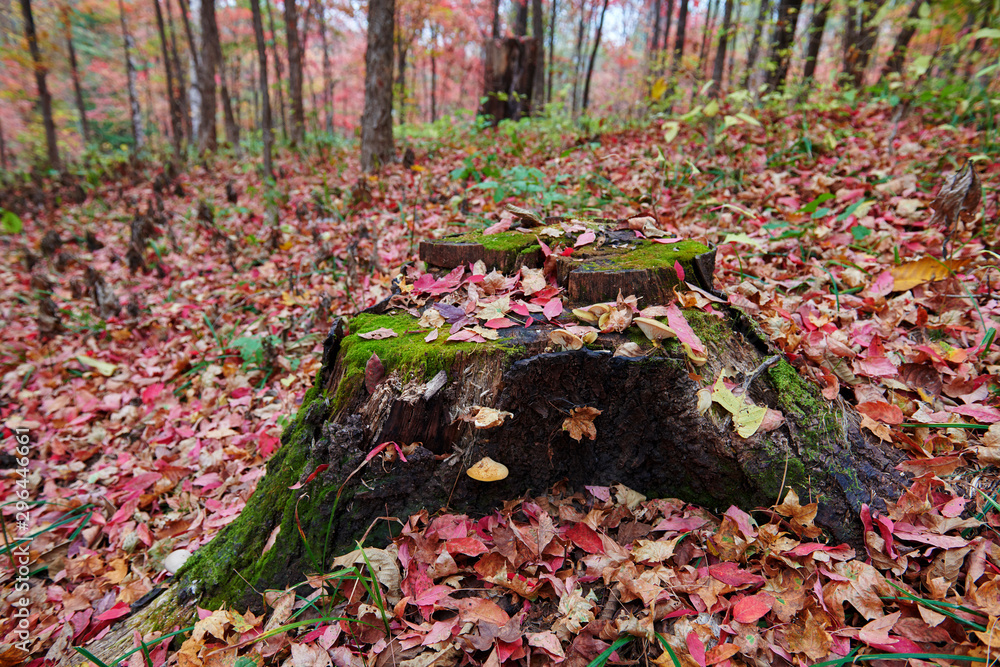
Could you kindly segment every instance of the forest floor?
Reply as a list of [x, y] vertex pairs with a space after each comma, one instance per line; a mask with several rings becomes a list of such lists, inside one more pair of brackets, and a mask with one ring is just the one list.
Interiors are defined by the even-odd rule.
[[[802, 113], [720, 117], [713, 152], [704, 118], [585, 133], [554, 121], [405, 139], [416, 160], [365, 178], [353, 153], [278, 157], [277, 195], [266, 195], [248, 159], [218, 159], [168, 180], [152, 167], [95, 176], [81, 204], [24, 205], [23, 230], [1, 236], [0, 418], [5, 424], [1, 499], [8, 554], [20, 540], [30, 547], [28, 658], [17, 647], [16, 593], [2, 600], [0, 664], [49, 665], [108, 632], [145, 595], [168, 579], [164, 561], [174, 550], [199, 548], [239, 514], [320, 366], [322, 343], [333, 316], [354, 312], [388, 296], [392, 277], [415, 253], [418, 240], [501, 220], [505, 201], [548, 214], [653, 215], [662, 230], [719, 246], [715, 282], [827, 396], [846, 395], [859, 409], [869, 430], [910, 453], [914, 485], [885, 515], [867, 512], [868, 553], [816, 540], [815, 505], [792, 494], [752, 516], [733, 507], [720, 516], [676, 500], [644, 499], [625, 487], [591, 487], [577, 495], [514, 500], [490, 518], [426, 514], [409, 519], [395, 547], [371, 553], [398, 566], [402, 578], [371, 598], [364, 568], [339, 578], [340, 600], [318, 598], [323, 583], [313, 578], [293, 595], [268, 594], [268, 615], [206, 609], [192, 635], [148, 649], [152, 665], [241, 664], [382, 665], [402, 652], [411, 665], [503, 664], [589, 663], [683, 665], [811, 664], [859, 653], [913, 655], [911, 664], [930, 664], [934, 653], [961, 656], [948, 664], [987, 661], [1000, 644], [994, 630], [1000, 610], [1000, 508], [991, 497], [990, 466], [1000, 462], [1000, 347], [987, 335], [1000, 329], [1000, 279], [990, 225], [997, 218], [1000, 168], [992, 157], [976, 162], [984, 196], [974, 220], [953, 235], [951, 261], [941, 263], [944, 229], [929, 207], [946, 176], [995, 142], [976, 129], [914, 110], [897, 130], [889, 106], [832, 106]], [[320, 606], [336, 617], [261, 638], [264, 631], [321, 615]], [[2, 559], [4, 587], [16, 582], [16, 562]], [[24, 433], [30, 443], [18, 453], [14, 436]]]

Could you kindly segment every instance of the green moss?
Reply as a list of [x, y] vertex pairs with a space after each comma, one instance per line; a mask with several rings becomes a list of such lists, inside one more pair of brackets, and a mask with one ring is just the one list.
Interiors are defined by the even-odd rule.
[[731, 337], [731, 329], [726, 320], [721, 319], [715, 315], [696, 309], [683, 309], [684, 316], [694, 332], [706, 345], [723, 345]]
[[469, 233], [447, 239], [448, 242], [467, 243], [477, 243], [481, 245], [487, 250], [505, 252], [510, 251], [523, 252], [532, 246], [538, 247], [535, 235], [518, 232], [502, 232], [496, 234], [486, 235], [475, 233]]
[[783, 358], [766, 370], [777, 392], [781, 408], [796, 415], [797, 417], [810, 419], [823, 416], [828, 416], [830, 412], [830, 406], [819, 394], [817, 389], [802, 378], [798, 372]]
[[682, 241], [674, 244], [663, 244], [651, 242], [643, 242], [626, 253], [622, 253], [614, 262], [615, 267], [626, 269], [640, 269], [673, 268], [675, 262], [680, 262], [686, 273], [693, 273], [692, 259], [698, 255], [708, 252], [709, 248], [700, 243], [693, 241]]

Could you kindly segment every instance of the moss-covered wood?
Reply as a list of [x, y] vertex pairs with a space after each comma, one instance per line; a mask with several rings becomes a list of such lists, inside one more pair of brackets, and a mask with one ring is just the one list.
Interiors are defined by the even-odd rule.
[[[782, 411], [786, 422], [775, 430], [741, 439], [724, 413], [698, 411], [697, 392], [729, 368], [749, 376], [774, 352], [748, 319], [732, 308], [721, 318], [698, 311], [686, 311], [686, 318], [709, 350], [707, 364], [695, 368], [677, 341], [665, 341], [662, 348], [632, 334], [601, 334], [594, 343], [578, 351], [554, 351], [548, 342], [553, 322], [501, 330], [501, 340], [483, 343], [428, 342], [414, 315], [382, 305], [335, 326], [325, 342], [322, 368], [241, 516], [193, 556], [176, 578], [175, 599], [182, 603], [198, 600], [202, 606], [261, 607], [260, 591], [295, 585], [364, 538], [368, 544], [385, 544], [409, 514], [424, 510], [488, 513], [510, 498], [544, 491], [563, 480], [572, 488], [621, 483], [650, 496], [675, 497], [722, 512], [731, 504], [749, 510], [774, 504], [789, 486], [804, 500], [819, 501], [818, 522], [833, 540], [862, 544], [858, 511], [865, 502], [879, 509], [901, 492], [905, 478], [894, 469], [902, 454], [861, 432], [856, 414], [842, 402], [828, 403], [784, 358], [756, 377], [747, 390], [754, 403]], [[678, 259], [665, 262], [676, 281], [675, 261], [711, 289], [711, 270], [695, 259], [705, 250], [693, 244], [663, 251], [640, 243], [618, 260], [620, 270], [662, 271], [656, 253], [669, 252]], [[571, 408], [597, 407], [596, 440], [574, 441], [562, 427]], [[463, 471], [485, 455], [509, 467], [509, 478], [492, 484], [472, 480]], [[459, 417], [473, 406], [488, 406], [514, 414], [500, 426], [482, 431]], [[564, 287], [576, 271], [599, 273], [604, 258], [596, 247], [591, 255], [577, 254], [577, 267], [556, 274]], [[370, 392], [363, 372], [373, 352], [379, 356], [387, 374]], [[641, 341], [644, 355], [637, 358], [613, 357], [612, 350], [628, 340]], [[379, 444], [392, 441], [403, 447], [408, 461], [399, 460], [392, 445], [367, 462], [366, 458]], [[398, 337], [365, 341], [358, 335], [381, 328], [393, 329]], [[517, 256], [530, 245], [507, 250]]]

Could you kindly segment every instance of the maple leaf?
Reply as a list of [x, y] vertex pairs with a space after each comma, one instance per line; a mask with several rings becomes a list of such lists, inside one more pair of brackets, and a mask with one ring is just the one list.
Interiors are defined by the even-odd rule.
[[591, 440], [595, 440], [597, 435], [596, 428], [593, 423], [594, 419], [603, 412], [599, 409], [591, 407], [581, 407], [571, 409], [569, 417], [565, 419], [562, 426], [562, 430], [568, 431], [571, 438], [581, 442], [585, 435]]

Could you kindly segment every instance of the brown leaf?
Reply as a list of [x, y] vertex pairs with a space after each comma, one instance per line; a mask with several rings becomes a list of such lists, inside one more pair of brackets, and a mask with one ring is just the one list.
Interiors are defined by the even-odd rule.
[[573, 408], [570, 412], [570, 416], [564, 420], [562, 427], [564, 431], [568, 431], [570, 436], [575, 440], [582, 441], [583, 436], [587, 436], [591, 440], [595, 440], [597, 435], [596, 428], [593, 423], [595, 418], [603, 412], [599, 409], [591, 407], [582, 407], [578, 408]]
[[982, 187], [975, 169], [971, 161], [967, 160], [961, 169], [949, 177], [945, 182], [930, 207], [936, 212], [931, 222], [943, 222], [947, 231], [951, 232], [958, 219], [967, 223], [971, 221], [980, 205], [982, 194]]

